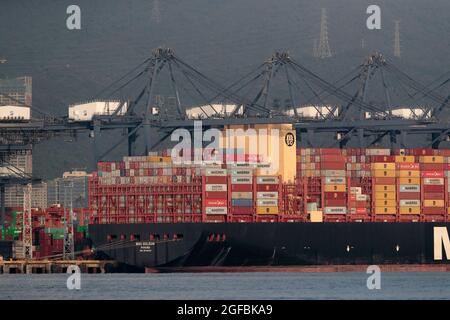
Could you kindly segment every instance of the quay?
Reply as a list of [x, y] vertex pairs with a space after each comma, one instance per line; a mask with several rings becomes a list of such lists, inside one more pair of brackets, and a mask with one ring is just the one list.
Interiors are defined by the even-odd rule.
[[110, 273], [116, 271], [118, 266], [117, 262], [108, 260], [17, 260], [1, 261], [0, 259], [0, 274], [28, 274], [51, 273], [66, 273], [69, 266], [75, 265], [79, 267], [82, 273]]

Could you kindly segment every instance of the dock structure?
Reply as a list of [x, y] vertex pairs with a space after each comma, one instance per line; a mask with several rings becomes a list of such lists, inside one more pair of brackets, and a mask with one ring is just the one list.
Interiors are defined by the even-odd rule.
[[117, 262], [108, 260], [11, 260], [7, 261], [0, 261], [0, 274], [24, 274], [47, 273], [65, 273], [70, 266], [78, 266], [82, 273], [109, 273], [116, 269], [118, 265]]

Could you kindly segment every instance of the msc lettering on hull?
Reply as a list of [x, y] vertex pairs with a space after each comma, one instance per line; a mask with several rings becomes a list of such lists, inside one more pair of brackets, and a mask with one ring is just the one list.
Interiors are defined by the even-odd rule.
[[450, 242], [448, 232], [446, 227], [434, 227], [433, 233], [434, 235], [434, 260], [442, 260], [443, 258], [443, 247], [445, 251], [446, 259], [449, 260], [450, 258]]

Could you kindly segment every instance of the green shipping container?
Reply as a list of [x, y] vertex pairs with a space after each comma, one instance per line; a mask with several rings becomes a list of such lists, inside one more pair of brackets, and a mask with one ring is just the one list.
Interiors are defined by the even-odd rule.
[[88, 230], [88, 226], [77, 226], [77, 232], [86, 232], [87, 234]]
[[45, 233], [52, 234], [52, 235], [55, 234], [62, 234], [60, 233], [64, 234], [64, 228], [46, 228], [45, 231]]
[[52, 236], [53, 240], [59, 240], [64, 239], [64, 234], [62, 233], [63, 234], [57, 233], [53, 233]]

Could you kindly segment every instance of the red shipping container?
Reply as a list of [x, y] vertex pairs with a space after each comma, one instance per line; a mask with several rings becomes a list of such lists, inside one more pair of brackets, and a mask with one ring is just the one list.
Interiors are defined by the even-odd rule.
[[450, 163], [445, 163], [444, 165], [444, 169], [447, 171], [450, 171]]
[[432, 149], [417, 148], [415, 149], [409, 149], [412, 151], [413, 155], [417, 156], [426, 155], [434, 155], [434, 150]]
[[227, 177], [225, 176], [206, 176], [205, 179], [206, 184], [226, 184], [227, 182]]
[[329, 199], [324, 201], [325, 202], [325, 206], [336, 207], [346, 207], [347, 205], [347, 204], [346, 200]]
[[231, 191], [236, 192], [252, 192], [253, 188], [253, 185], [251, 184], [231, 184]]
[[422, 171], [420, 174], [421, 177], [424, 178], [443, 178], [444, 176], [444, 171]]
[[227, 200], [225, 199], [205, 199], [205, 206], [208, 207], [223, 207], [227, 206]]
[[349, 207], [353, 208], [362, 207], [360, 208], [365, 208], [370, 207], [370, 203], [369, 203], [365, 201], [350, 201], [349, 203]]
[[385, 185], [396, 184], [396, 178], [382, 177], [376, 177], [378, 178], [374, 178], [375, 185], [376, 184], [380, 184]]
[[277, 184], [257, 184], [257, 190], [258, 192], [267, 191], [271, 192], [278, 191], [279, 189], [279, 185]]
[[400, 192], [399, 195], [399, 199], [402, 200], [411, 200], [420, 199], [420, 192]]
[[329, 200], [333, 199], [338, 200], [345, 200], [346, 198], [347, 193], [345, 192], [324, 192], [324, 199]]
[[346, 164], [343, 160], [342, 162], [321, 162], [321, 166], [320, 166], [322, 170], [345, 170], [346, 166]]
[[390, 156], [374, 155], [375, 156], [370, 156], [372, 164], [374, 162], [395, 162], [395, 156]]
[[321, 158], [321, 162], [338, 162], [343, 163], [341, 162], [346, 162], [347, 157], [340, 155], [322, 155]]
[[416, 170], [420, 170], [420, 164], [418, 163], [397, 163], [396, 167], [400, 170], [410, 170], [408, 171]]
[[424, 199], [427, 200], [444, 200], [445, 196], [444, 193], [424, 193]]
[[444, 193], [444, 185], [423, 185], [423, 192], [426, 193]]
[[421, 163], [420, 166], [421, 170], [424, 171], [443, 171], [444, 169], [444, 164], [442, 163]]
[[356, 214], [367, 214], [368, 212], [368, 208], [356, 208]]
[[340, 155], [342, 154], [342, 150], [338, 148], [321, 148], [317, 150], [319, 150], [319, 154], [324, 155]]
[[446, 209], [444, 208], [446, 207], [422, 207], [421, 210], [423, 214], [445, 214]]
[[208, 199], [227, 199], [227, 192], [225, 191], [211, 191], [209, 192], [205, 192], [205, 198]]
[[234, 214], [250, 215], [254, 213], [253, 207], [231, 207], [230, 209], [230, 213], [233, 214]]

